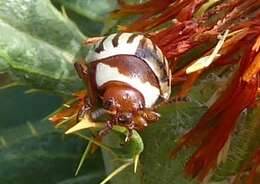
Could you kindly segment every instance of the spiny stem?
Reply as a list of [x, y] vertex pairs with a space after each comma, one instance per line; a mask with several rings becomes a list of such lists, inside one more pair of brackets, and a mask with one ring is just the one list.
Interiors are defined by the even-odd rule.
[[125, 169], [132, 164], [134, 163], [132, 162], [128, 162], [122, 165], [118, 168], [115, 170], [103, 180], [100, 184], [105, 184], [106, 183], [115, 176], [121, 172]]

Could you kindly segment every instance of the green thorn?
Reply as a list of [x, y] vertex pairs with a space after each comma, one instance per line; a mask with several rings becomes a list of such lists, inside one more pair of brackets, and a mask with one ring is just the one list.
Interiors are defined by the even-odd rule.
[[84, 129], [97, 128], [101, 128], [105, 127], [105, 124], [103, 123], [99, 123], [91, 121], [89, 118], [85, 118], [83, 119], [75, 125], [66, 131], [65, 134], [70, 134]]
[[13, 82], [11, 83], [10, 83], [0, 87], [0, 91], [1, 90], [7, 89], [13, 87], [21, 86], [24, 84], [20, 82]]
[[61, 11], [63, 16], [67, 19], [68, 19], [68, 16], [66, 10], [64, 6], [61, 6]]
[[100, 184], [105, 184], [106, 183], [115, 176], [121, 172], [125, 169], [132, 164], [134, 163], [132, 162], [128, 162], [122, 165], [118, 168], [115, 170], [104, 179]]
[[4, 147], [7, 147], [7, 143], [5, 139], [3, 139], [5, 138], [1, 136], [0, 139], [0, 141]]
[[46, 90], [40, 89], [31, 89], [27, 90], [23, 93], [26, 94], [27, 94], [27, 95], [39, 92], [46, 92]]
[[32, 135], [37, 136], [38, 134], [38, 133], [34, 126], [29, 122], [27, 122], [27, 124], [32, 134]]
[[138, 172], [137, 171], [137, 169], [139, 161], [140, 154], [137, 154], [134, 158], [134, 173]]
[[68, 104], [63, 104], [64, 107], [68, 108], [72, 107]]
[[194, 13], [194, 17], [202, 17], [207, 10], [213, 6], [215, 6], [213, 5], [217, 3], [221, 0], [209, 0], [209, 1], [205, 3]]
[[75, 135], [77, 135], [82, 138], [92, 142], [93, 143], [102, 148], [105, 150], [106, 150], [112, 154], [116, 157], [117, 157], [116, 153], [114, 153], [114, 151], [109, 147], [99, 142], [92, 138], [90, 138], [86, 136], [79, 133], [75, 133]]
[[86, 158], [91, 148], [92, 143], [93, 142], [89, 141], [87, 146], [86, 147], [86, 148], [82, 156], [76, 171], [75, 174], [75, 176], [77, 176]]
[[66, 119], [66, 118], [62, 121], [55, 125], [55, 128], [58, 128], [65, 124], [70, 123], [73, 119], [74, 118], [78, 115], [76, 114], [74, 115], [73, 115]]

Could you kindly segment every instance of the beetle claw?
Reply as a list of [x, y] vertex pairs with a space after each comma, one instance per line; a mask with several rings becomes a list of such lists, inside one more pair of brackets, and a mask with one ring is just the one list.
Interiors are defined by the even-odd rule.
[[108, 120], [106, 123], [106, 127], [99, 132], [98, 134], [100, 137], [104, 137], [106, 135], [111, 132], [112, 129], [114, 124], [112, 123], [113, 122]]
[[132, 129], [129, 129], [127, 134], [125, 138], [125, 141], [123, 142], [127, 143], [131, 140], [133, 133]]

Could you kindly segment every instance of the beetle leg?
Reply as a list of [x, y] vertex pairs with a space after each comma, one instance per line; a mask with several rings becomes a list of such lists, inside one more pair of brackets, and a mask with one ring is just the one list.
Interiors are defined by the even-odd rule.
[[86, 39], [83, 43], [85, 46], [88, 46], [96, 44], [101, 41], [104, 37], [94, 37]]
[[83, 101], [83, 104], [77, 114], [77, 116], [76, 121], [78, 122], [82, 119], [83, 119], [86, 114], [89, 114], [92, 106], [90, 102], [90, 99], [87, 97], [85, 97]]
[[87, 65], [84, 60], [85, 59], [82, 59], [74, 63], [74, 66], [79, 76], [82, 80], [86, 87], [88, 92], [88, 97], [84, 99], [84, 104], [79, 112], [79, 118], [83, 118], [85, 113], [89, 112], [93, 105], [94, 106], [95, 104], [97, 99], [96, 98], [95, 90], [94, 92], [90, 87], [89, 74]]
[[113, 121], [108, 120], [106, 123], [106, 127], [99, 132], [98, 135], [102, 137], [106, 135], [111, 132], [112, 129], [114, 124]]
[[141, 116], [143, 115], [139, 115], [135, 117], [134, 117], [133, 121], [134, 121], [136, 128], [136, 129], [141, 130], [148, 126], [147, 120], [143, 117]]
[[74, 66], [79, 76], [83, 81], [86, 86], [88, 86], [88, 82], [87, 84], [88, 78], [88, 69], [86, 64], [84, 60], [82, 59], [74, 63]]
[[168, 100], [166, 101], [164, 101], [154, 107], [156, 109], [163, 106], [171, 104], [179, 103], [184, 102], [184, 103], [189, 102], [191, 102], [192, 101], [190, 97], [188, 96], [177, 96], [179, 95], [172, 97]]
[[152, 110], [146, 109], [144, 111], [140, 111], [141, 116], [147, 121], [150, 122], [154, 122], [159, 120], [160, 116], [160, 114]]
[[169, 104], [181, 102], [191, 102], [191, 98], [188, 96], [173, 96], [175, 97], [171, 97], [168, 101], [167, 103]]
[[133, 129], [128, 129], [128, 132], [125, 138], [125, 143], [129, 142], [131, 140], [133, 133]]
[[125, 124], [125, 126], [128, 130], [127, 134], [125, 138], [125, 143], [129, 142], [130, 141], [133, 134], [133, 131], [136, 127], [136, 125], [134, 121], [130, 121], [132, 122]]
[[108, 111], [103, 108], [98, 108], [100, 109], [97, 109], [91, 112], [91, 118], [95, 120], [101, 116], [105, 114], [108, 114]]
[[[142, 130], [146, 127], [147, 127], [149, 122], [155, 122], [159, 120], [160, 116], [160, 114], [154, 111], [149, 109], [144, 109], [146, 110], [139, 111], [138, 113], [133, 119], [132, 123], [129, 125], [133, 124], [134, 125], [134, 129], [141, 130]], [[130, 129], [129, 127], [128, 129]]]
[[75, 62], [74, 65], [75, 68], [79, 76], [82, 80], [87, 89], [89, 98], [90, 98], [91, 103], [93, 106], [96, 105], [97, 101], [97, 94], [95, 90], [91, 86], [91, 82], [89, 78], [89, 75], [88, 68], [87, 64], [86, 64], [84, 59], [82, 59], [80, 60]]

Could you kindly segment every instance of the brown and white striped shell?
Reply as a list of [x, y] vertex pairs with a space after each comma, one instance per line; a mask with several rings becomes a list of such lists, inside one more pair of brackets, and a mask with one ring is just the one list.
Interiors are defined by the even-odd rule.
[[[87, 63], [91, 63], [92, 62], [97, 61], [108, 58], [113, 56], [124, 55], [131, 55], [136, 57], [144, 61], [149, 67], [155, 75], [158, 81], [160, 89], [159, 90], [159, 96], [165, 100], [169, 99], [171, 92], [171, 72], [169, 68], [167, 59], [163, 54], [161, 50], [148, 38], [142, 35], [133, 33], [115, 33], [117, 34], [112, 34], [106, 37], [101, 41], [99, 43], [95, 44], [93, 49], [90, 49], [86, 59]], [[131, 86], [138, 89], [138, 86], [132, 83]], [[141, 93], [146, 96], [145, 92], [141, 90]], [[153, 104], [149, 103], [148, 108]]]

